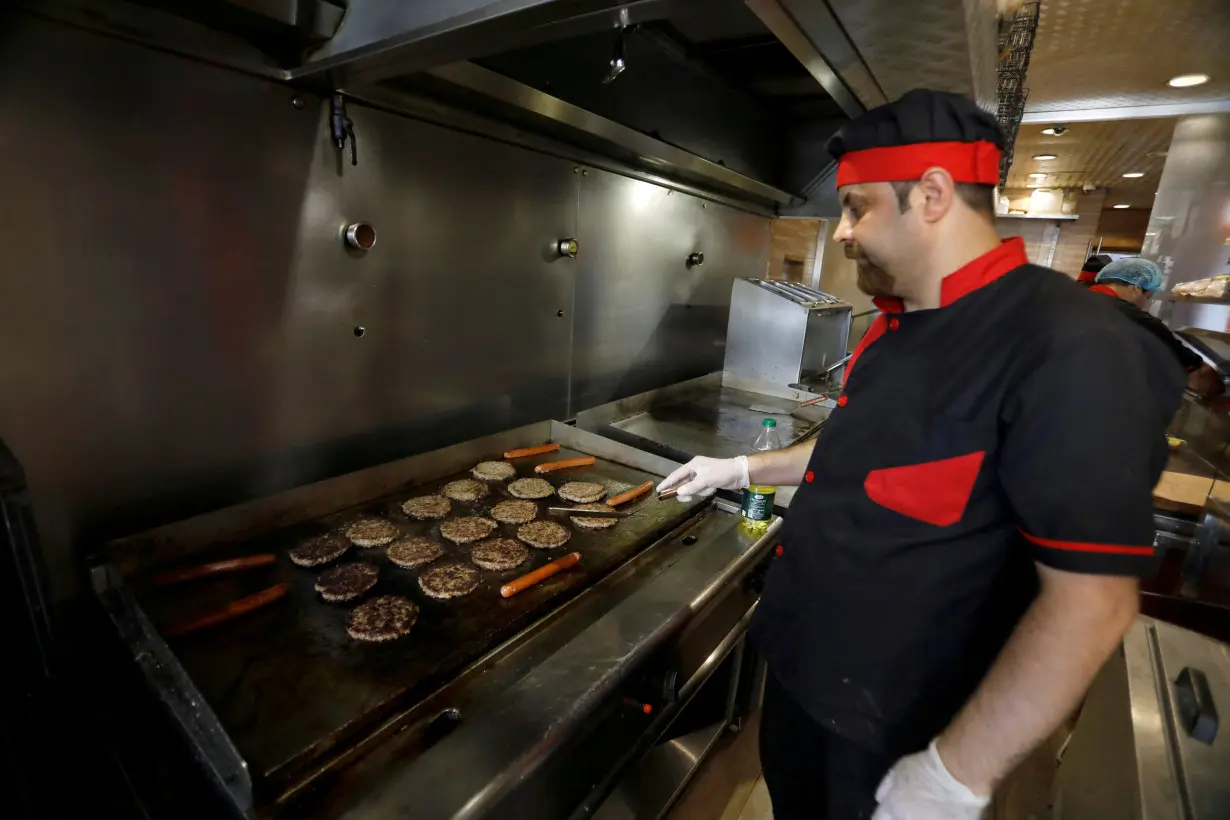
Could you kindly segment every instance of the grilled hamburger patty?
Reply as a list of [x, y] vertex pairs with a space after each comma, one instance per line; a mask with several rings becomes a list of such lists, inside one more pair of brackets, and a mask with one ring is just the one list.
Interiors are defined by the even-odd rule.
[[480, 580], [480, 573], [476, 568], [467, 564], [451, 563], [424, 570], [419, 577], [419, 584], [425, 594], [433, 598], [444, 600], [468, 595], [476, 589]]
[[409, 499], [403, 503], [402, 510], [407, 516], [420, 520], [446, 518], [451, 508], [451, 504], [445, 496], [432, 494]]
[[[620, 519], [613, 517], [583, 516], [570, 516], [571, 522], [580, 529], [589, 530], [603, 530], [615, 526]], [[610, 510], [611, 508], [604, 504], [591, 503], [576, 505], [576, 509]]]
[[531, 522], [518, 527], [517, 538], [531, 546], [541, 549], [554, 549], [560, 547], [570, 539], [571, 533], [567, 528], [553, 521], [540, 520]]
[[535, 502], [527, 500], [511, 500], [501, 502], [493, 506], [490, 512], [492, 518], [502, 523], [515, 524], [527, 523], [537, 517], [538, 511], [538, 506]]
[[480, 542], [474, 546], [471, 552], [471, 559], [474, 564], [486, 570], [499, 571], [505, 571], [513, 569], [525, 562], [529, 556], [528, 550], [515, 540], [504, 538], [495, 538]]
[[402, 538], [390, 545], [387, 550], [387, 555], [391, 562], [403, 568], [411, 569], [431, 562], [442, 556], [444, 552], [440, 544], [430, 538], [422, 537]]
[[442, 536], [457, 544], [467, 544], [487, 538], [498, 526], [496, 522], [482, 516], [471, 516], [448, 520], [440, 525], [440, 531]]
[[350, 544], [347, 539], [336, 533], [328, 533], [309, 538], [287, 552], [293, 563], [303, 567], [310, 567], [319, 566], [334, 560], [349, 550]]
[[487, 461], [477, 464], [471, 471], [472, 475], [477, 479], [489, 481], [503, 481], [516, 475], [516, 468], [510, 463], [503, 461]]
[[392, 542], [398, 536], [398, 529], [390, 522], [380, 518], [369, 517], [360, 519], [349, 525], [346, 530], [346, 535], [357, 547], [369, 548], [383, 546]]
[[469, 502], [480, 500], [488, 494], [489, 490], [486, 484], [472, 479], [462, 479], [446, 484], [442, 491], [443, 495], [456, 501]]
[[418, 617], [418, 609], [412, 602], [402, 596], [386, 595], [374, 598], [357, 607], [349, 614], [347, 622], [347, 631], [353, 639], [365, 641], [388, 641], [408, 634]]
[[375, 566], [362, 562], [353, 562], [339, 565], [320, 574], [316, 580], [315, 587], [324, 600], [334, 602], [347, 601], [358, 597], [373, 587], [377, 582], [379, 571]]
[[603, 485], [592, 482], [567, 482], [560, 487], [557, 492], [559, 496], [565, 500], [576, 503], [590, 503], [598, 501], [607, 493]]
[[524, 499], [540, 499], [548, 497], [554, 493], [554, 487], [547, 480], [539, 478], [522, 478], [511, 482], [508, 486], [508, 490], [514, 497]]

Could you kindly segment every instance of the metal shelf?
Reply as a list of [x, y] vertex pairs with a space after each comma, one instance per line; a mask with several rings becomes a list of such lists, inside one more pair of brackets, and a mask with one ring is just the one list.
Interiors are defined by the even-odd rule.
[[1009, 213], [1007, 214], [997, 214], [996, 219], [1024, 219], [1043, 220], [1066, 221], [1073, 221], [1079, 218], [1074, 214], [1059, 214], [1041, 215], [1029, 214]]
[[1226, 298], [1210, 297], [1193, 297], [1178, 295], [1171, 293], [1165, 293], [1153, 297], [1154, 301], [1181, 303], [1191, 303], [1230, 306], [1230, 297]]

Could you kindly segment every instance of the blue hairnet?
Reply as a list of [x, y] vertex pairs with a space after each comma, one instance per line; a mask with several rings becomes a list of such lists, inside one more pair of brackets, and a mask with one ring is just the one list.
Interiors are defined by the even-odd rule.
[[1161, 287], [1162, 282], [1160, 270], [1156, 264], [1151, 261], [1138, 257], [1128, 257], [1116, 260], [1110, 263], [1099, 272], [1096, 278], [1097, 283], [1112, 281], [1138, 286], [1145, 292], [1152, 292]]

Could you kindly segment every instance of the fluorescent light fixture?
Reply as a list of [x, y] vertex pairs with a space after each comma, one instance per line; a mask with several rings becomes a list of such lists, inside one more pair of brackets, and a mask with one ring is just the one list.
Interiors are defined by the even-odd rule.
[[1128, 204], [1116, 204], [1112, 207], [1115, 209], [1126, 209], [1130, 207], [1130, 205]]
[[1043, 161], [1047, 161], [1057, 159], [1057, 155], [1051, 154], [1039, 154], [1032, 157], [1034, 160]]
[[1206, 83], [1210, 79], [1208, 74], [1186, 74], [1173, 77], [1167, 82], [1170, 87], [1180, 88], [1196, 86]]
[[1129, 172], [1122, 175], [1125, 178], [1133, 179], [1140, 178], [1144, 176], [1144, 172]]
[[1048, 174], [1041, 172], [1028, 173], [1028, 176], [1032, 178], [1045, 178]]
[[1041, 130], [1041, 134], [1049, 136], [1061, 136], [1068, 130], [1065, 128], [1058, 130], [1053, 127], [1049, 127]]

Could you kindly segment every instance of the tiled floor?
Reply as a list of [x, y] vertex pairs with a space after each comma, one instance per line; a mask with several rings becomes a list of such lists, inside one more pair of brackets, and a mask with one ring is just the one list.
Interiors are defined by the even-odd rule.
[[[772, 820], [772, 808], [759, 765], [757, 743], [759, 727], [758, 714], [745, 722], [741, 732], [728, 738], [707, 759], [680, 799], [667, 815], [666, 820]], [[1056, 754], [1067, 731], [1065, 727], [1027, 759], [1005, 782], [996, 795], [996, 799], [984, 815], [984, 820], [1050, 820], [1049, 800], [1054, 776]]]

